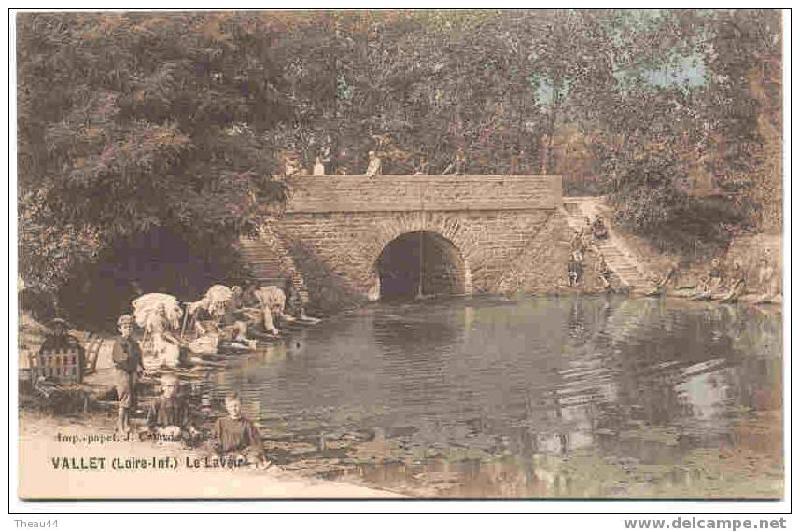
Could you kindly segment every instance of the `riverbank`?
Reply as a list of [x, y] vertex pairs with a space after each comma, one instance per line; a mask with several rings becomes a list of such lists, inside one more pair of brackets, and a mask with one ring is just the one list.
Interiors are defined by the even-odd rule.
[[583, 295], [595, 297], [604, 296], [623, 296], [630, 299], [644, 299], [655, 300], [662, 299], [677, 302], [685, 302], [689, 304], [698, 304], [706, 306], [713, 305], [737, 305], [755, 309], [770, 314], [782, 314], [782, 298], [779, 294], [775, 299], [765, 301], [759, 294], [747, 293], [734, 302], [724, 302], [717, 300], [693, 300], [694, 288], [682, 289], [668, 289], [666, 293], [661, 295], [648, 295], [644, 293], [622, 289], [613, 290], [595, 289], [587, 289], [580, 287], [560, 287], [556, 290], [542, 293], [529, 293], [507, 294], [508, 299], [539, 297], [565, 297]]
[[103, 414], [57, 417], [21, 411], [19, 442], [19, 494], [22, 499], [262, 499], [355, 498], [397, 498], [402, 496], [393, 492], [360, 486], [350, 482], [336, 482], [301, 476], [274, 466], [265, 471], [259, 470], [220, 468], [205, 463], [199, 453], [177, 447], [172, 443], [159, 443], [136, 441], [114, 441], [113, 418]]
[[[135, 441], [107, 441], [114, 437], [106, 425], [114, 422], [109, 416], [55, 417], [24, 412], [21, 417], [19, 447], [19, 497], [30, 500], [111, 499], [386, 499], [406, 497], [486, 497], [488, 493], [505, 498], [631, 498], [676, 499], [703, 498], [781, 499], [783, 488], [778, 435], [774, 430], [779, 425], [780, 413], [776, 411], [763, 413], [741, 428], [736, 439], [748, 443], [742, 448], [697, 449], [677, 464], [646, 464], [627, 456], [602, 456], [588, 449], [562, 456], [548, 454], [534, 455], [526, 466], [507, 454], [480, 457], [453, 456], [438, 447], [426, 451], [431, 456], [423, 462], [399, 460], [397, 442], [381, 441], [370, 443], [370, 454], [393, 459], [388, 463], [374, 460], [364, 468], [326, 475], [333, 481], [307, 475], [314, 473], [313, 460], [305, 460], [306, 476], [274, 466], [265, 471], [206, 467], [198, 454], [163, 444]], [[607, 433], [604, 438], [641, 439], [650, 445], [679, 446], [678, 433], [642, 427], [615, 435]], [[187, 460], [201, 460], [192, 468], [187, 467]], [[162, 470], [151, 465], [167, 464]]]
[[[233, 471], [245, 479], [247, 493], [264, 492], [251, 478], [278, 471], [312, 483], [331, 481], [416, 497], [667, 498], [779, 498], [782, 492], [779, 318], [766, 307], [681, 300], [588, 295], [584, 297], [440, 298], [428, 301], [372, 305], [339, 314], [333, 321], [299, 331], [253, 352], [224, 356], [216, 365], [178, 370], [184, 391], [198, 408], [210, 407], [203, 424], [208, 429], [226, 392], [242, 391], [246, 416], [259, 422], [265, 451], [277, 468], [267, 472]], [[59, 426], [64, 434], [111, 434], [117, 412], [112, 388], [105, 397], [92, 403], [89, 415], [50, 417], [29, 413], [35, 433], [42, 417], [50, 435], [42, 441], [53, 442]], [[175, 457], [185, 468], [188, 451], [142, 442], [130, 451], [119, 441], [110, 457]], [[46, 463], [47, 452], [76, 457], [75, 444], [43, 445], [33, 437], [31, 460]], [[158, 394], [158, 375], [149, 375], [141, 383], [142, 406]], [[219, 495], [198, 495], [226, 499], [230, 480], [220, 479]], [[105, 376], [93, 374], [101, 398]], [[513, 390], [513, 397], [497, 395], [497, 390]], [[94, 445], [83, 448], [84, 456], [93, 456]], [[185, 482], [199, 478], [193, 470]], [[78, 471], [72, 477], [91, 478]], [[269, 479], [267, 492], [276, 491]]]

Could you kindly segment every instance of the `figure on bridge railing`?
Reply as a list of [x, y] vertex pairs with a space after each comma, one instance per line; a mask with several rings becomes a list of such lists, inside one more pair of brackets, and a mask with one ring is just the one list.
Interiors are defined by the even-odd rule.
[[324, 176], [325, 174], [325, 167], [323, 162], [320, 156], [317, 156], [315, 162], [313, 173], [314, 176]]
[[303, 171], [300, 161], [299, 154], [294, 150], [286, 150], [280, 154], [283, 164], [283, 177], [291, 177], [297, 175], [302, 175]]
[[382, 175], [382, 160], [375, 151], [369, 151], [369, 162], [368, 167], [366, 171], [366, 175], [371, 177], [378, 175]]
[[525, 159], [525, 151], [520, 149], [516, 148], [514, 153], [511, 157], [509, 168], [509, 174], [516, 175], [521, 173], [525, 173], [524, 163]]
[[464, 150], [462, 147], [458, 147], [456, 151], [455, 157], [453, 161], [442, 171], [442, 175], [446, 175], [450, 174], [457, 175], [464, 175], [466, 168], [466, 160]]
[[429, 164], [426, 157], [424, 155], [420, 157], [418, 165], [415, 167], [415, 171], [414, 175], [428, 175], [429, 171]]

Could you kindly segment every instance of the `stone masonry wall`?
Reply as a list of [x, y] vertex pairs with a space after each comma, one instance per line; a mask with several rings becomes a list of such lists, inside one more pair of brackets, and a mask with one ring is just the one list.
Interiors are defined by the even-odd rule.
[[[500, 291], [504, 276], [511, 266], [524, 273], [527, 269], [524, 255], [533, 244], [545, 249], [555, 233], [540, 234], [543, 227], [561, 205], [561, 176], [437, 176], [423, 175], [375, 176], [299, 176], [288, 178], [289, 198], [284, 215], [270, 225], [295, 265], [308, 291], [310, 311], [332, 312], [367, 300], [377, 285], [376, 261], [387, 244], [404, 233], [419, 231], [434, 232], [449, 240], [458, 250], [464, 262], [464, 283], [466, 293], [495, 293]], [[250, 249], [252, 256], [266, 265], [269, 261], [258, 253], [269, 246]], [[563, 269], [563, 265], [531, 264], [533, 270]]]
[[[467, 293], [493, 293], [498, 291], [503, 274], [523, 254], [554, 211], [530, 210], [459, 212], [395, 212], [292, 214], [286, 216], [276, 223], [276, 228], [302, 275], [309, 293], [309, 307], [323, 312], [330, 311], [365, 300], [375, 281], [375, 262], [386, 245], [402, 234], [415, 231], [431, 231], [439, 234], [453, 243], [460, 252], [465, 264]], [[563, 270], [563, 265], [552, 266]], [[539, 269], [543, 265], [530, 265]]]
[[507, 210], [554, 209], [561, 205], [561, 177], [537, 175], [531, 176], [482, 176], [460, 175], [437, 176], [423, 175], [386, 175], [370, 177], [366, 176], [349, 175], [345, 176], [300, 176], [287, 179], [290, 195], [286, 213], [385, 212]]
[[[570, 242], [573, 232], [568, 225], [567, 214], [562, 208], [551, 213], [546, 221], [514, 262], [510, 264], [502, 276], [497, 291], [505, 294], [523, 293], [528, 294], [548, 294], [568, 289], [567, 265], [571, 254]], [[597, 260], [596, 254], [588, 252], [584, 254], [583, 275], [579, 285], [580, 289], [585, 292], [597, 292], [602, 290], [601, 282], [596, 274]]]

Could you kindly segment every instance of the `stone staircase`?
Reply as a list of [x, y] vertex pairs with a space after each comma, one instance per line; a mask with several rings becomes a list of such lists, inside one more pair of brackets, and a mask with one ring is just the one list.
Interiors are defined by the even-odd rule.
[[256, 279], [263, 285], [273, 285], [283, 287], [287, 278], [291, 278], [294, 285], [299, 291], [304, 302], [307, 302], [308, 296], [304, 281], [291, 256], [282, 241], [268, 224], [260, 229], [258, 238], [240, 238], [240, 250], [243, 259]]
[[648, 279], [648, 275], [638, 266], [638, 262], [633, 254], [626, 247], [624, 241], [610, 226], [609, 221], [602, 208], [604, 205], [602, 197], [564, 197], [563, 202], [568, 224], [571, 230], [580, 231], [585, 224], [585, 218], [589, 217], [593, 222], [596, 215], [600, 214], [607, 223], [609, 237], [604, 240], [595, 240], [595, 245], [606, 261], [620, 285], [626, 287], [632, 291], [646, 291], [653, 285]]

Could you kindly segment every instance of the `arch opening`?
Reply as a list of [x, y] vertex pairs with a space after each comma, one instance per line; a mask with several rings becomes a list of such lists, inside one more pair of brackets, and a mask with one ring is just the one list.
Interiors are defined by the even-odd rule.
[[400, 235], [385, 246], [376, 262], [376, 271], [380, 285], [380, 299], [405, 299], [441, 295], [462, 295], [466, 293], [466, 279], [467, 275], [465, 262], [456, 246], [438, 233], [427, 231], [415, 231]]

